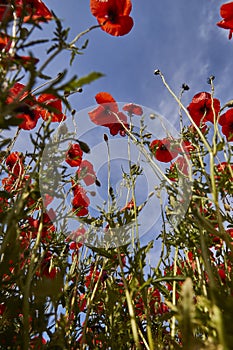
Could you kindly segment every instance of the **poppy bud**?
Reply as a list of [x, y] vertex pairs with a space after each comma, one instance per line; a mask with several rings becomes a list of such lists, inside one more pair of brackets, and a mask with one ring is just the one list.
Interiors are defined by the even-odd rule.
[[187, 84], [183, 83], [182, 85], [182, 89], [185, 91], [188, 91], [189, 90], [189, 86]]
[[159, 69], [155, 69], [157, 70], [154, 70], [154, 75], [160, 75], [160, 73], [161, 73]]
[[209, 84], [213, 83], [212, 82], [215, 78], [216, 77], [212, 75], [207, 79], [207, 83]]

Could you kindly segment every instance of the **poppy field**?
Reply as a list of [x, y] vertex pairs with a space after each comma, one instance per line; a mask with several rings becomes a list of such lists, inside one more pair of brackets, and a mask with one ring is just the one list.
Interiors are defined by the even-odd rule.
[[[125, 35], [129, 41], [136, 23], [133, 17], [134, 0], [90, 0], [86, 4], [94, 22], [70, 40], [69, 29], [56, 14], [56, 8], [50, 9], [44, 0], [0, 0], [0, 185], [0, 349], [109, 350], [233, 350], [232, 314], [233, 309], [233, 100], [222, 102], [215, 92], [215, 76], [208, 77], [206, 91], [197, 91], [187, 105], [183, 100], [189, 89], [188, 84], [182, 83], [179, 93], [175, 93], [165, 72], [156, 67], [151, 73], [176, 104], [179, 120], [177, 125], [148, 108], [134, 101], [119, 102], [112, 92], [104, 87], [104, 72], [92, 71], [85, 75], [70, 76], [69, 71], [77, 58], [89, 50], [88, 34], [98, 30], [104, 39], [120, 40]], [[215, 25], [219, 31], [228, 31], [231, 41], [233, 30], [233, 1], [218, 5], [219, 20]], [[82, 99], [82, 93], [88, 85], [94, 86], [101, 78], [103, 89], [92, 96], [93, 106], [79, 110], [73, 106], [73, 98]], [[70, 59], [62, 72], [58, 71], [55, 76], [48, 76], [48, 67], [56, 68], [56, 61], [66, 51]], [[53, 36], [48, 38], [45, 27], [53, 25]], [[46, 46], [46, 55], [40, 58], [40, 45]]]

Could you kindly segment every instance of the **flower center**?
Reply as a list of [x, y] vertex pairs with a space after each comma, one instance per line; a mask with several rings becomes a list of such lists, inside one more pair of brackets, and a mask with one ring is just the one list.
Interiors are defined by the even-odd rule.
[[117, 22], [117, 20], [118, 16], [117, 11], [116, 11], [113, 9], [109, 9], [107, 16], [107, 17], [112, 24], [113, 22], [113, 24]]
[[168, 151], [168, 148], [164, 145], [166, 144], [162, 144], [160, 147], [160, 150], [167, 151]]
[[201, 114], [204, 116], [208, 113], [208, 109], [205, 105], [201, 107], [200, 110]]
[[229, 124], [229, 128], [232, 133], [233, 131], [233, 122], [232, 122]]

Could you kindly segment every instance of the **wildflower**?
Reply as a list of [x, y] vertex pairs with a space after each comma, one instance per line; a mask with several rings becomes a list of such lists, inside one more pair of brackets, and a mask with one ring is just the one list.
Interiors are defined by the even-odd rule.
[[96, 180], [96, 175], [94, 171], [93, 166], [89, 161], [85, 160], [81, 162], [79, 169], [78, 169], [76, 174], [77, 174], [79, 179], [84, 181], [87, 186], [94, 184]]
[[[61, 100], [60, 100], [55, 96], [51, 94], [41, 94], [38, 98], [38, 102], [43, 104], [45, 106], [40, 109], [40, 113], [43, 119], [48, 120], [51, 116], [51, 121], [54, 122], [60, 122], [66, 119], [66, 117], [62, 112], [62, 105]], [[48, 107], [48, 109], [45, 108]]]
[[130, 210], [134, 210], [135, 206], [134, 204], [134, 200], [132, 198], [122, 209], [121, 207], [121, 211]]
[[228, 109], [225, 113], [221, 115], [219, 119], [219, 123], [222, 127], [222, 132], [226, 137], [229, 142], [233, 141], [233, 108]]
[[1, 64], [3, 67], [8, 66], [11, 61], [14, 65], [22, 65], [24, 68], [26, 70], [40, 61], [36, 58], [31, 56], [21, 56], [16, 53], [14, 53], [8, 54], [12, 44], [12, 40], [11, 40], [10, 36], [7, 35], [3, 33], [0, 33], [0, 50], [2, 53], [6, 52], [5, 58], [4, 55], [1, 59]]
[[72, 241], [69, 245], [70, 250], [73, 250], [72, 257], [77, 253], [78, 253], [78, 250], [82, 247], [85, 240], [85, 235], [86, 231], [84, 227], [79, 227], [76, 231], [72, 231], [72, 233], [67, 237], [67, 241], [72, 240]]
[[206, 92], [200, 92], [194, 96], [191, 102], [187, 108], [193, 121], [199, 126], [204, 123], [208, 121], [212, 122], [213, 123], [215, 118], [217, 118], [217, 116], [220, 110], [220, 102], [218, 99], [212, 98], [210, 93]]
[[52, 219], [53, 221], [56, 217], [56, 215], [53, 209], [51, 207], [48, 212], [43, 214], [43, 227], [41, 232], [41, 236], [42, 242], [44, 242], [49, 241], [52, 237], [53, 232], [55, 232], [55, 227], [53, 224]]
[[[233, 164], [230, 164], [226, 162], [223, 162], [216, 165], [216, 169], [217, 173], [221, 174], [225, 176], [231, 181], [233, 181], [233, 178], [231, 176], [231, 170], [229, 169], [232, 169], [232, 174], [233, 172]], [[219, 179], [220, 179], [220, 176], [217, 176], [214, 178]]]
[[41, 22], [45, 22], [51, 20], [53, 17], [51, 12], [41, 0], [15, 0], [14, 5], [14, 7], [11, 6], [11, 1], [7, 0], [1, 0], [0, 3], [0, 21], [9, 20], [7, 21], [13, 20], [13, 12], [16, 12], [15, 13], [18, 18], [23, 16], [23, 21], [26, 22], [32, 21], [35, 23]]
[[46, 252], [45, 256], [42, 261], [41, 264], [40, 269], [38, 273], [39, 276], [44, 276], [50, 279], [54, 279], [59, 271], [59, 268], [54, 266], [53, 265], [53, 259], [54, 257], [50, 251]]
[[176, 162], [171, 163], [169, 174], [168, 176], [170, 180], [175, 181], [177, 181], [179, 177], [180, 174], [187, 176], [189, 175], [189, 169], [187, 161], [184, 157], [180, 156], [174, 161]]
[[6, 165], [9, 171], [16, 176], [21, 176], [24, 171], [23, 161], [22, 158], [22, 154], [16, 151], [8, 155], [8, 156], [6, 159]]
[[151, 151], [156, 159], [162, 162], [168, 162], [175, 158], [178, 154], [178, 151], [174, 149], [172, 149], [172, 145], [170, 139], [166, 138], [165, 138], [161, 140], [155, 140], [151, 142], [150, 146], [149, 146]]
[[86, 191], [79, 185], [73, 185], [72, 189], [73, 191], [74, 197], [72, 202], [73, 210], [77, 216], [82, 217], [82, 216], [86, 216], [88, 213], [88, 207], [90, 203], [90, 201], [86, 194]]
[[96, 17], [98, 22], [101, 26], [101, 29], [111, 35], [116, 36], [121, 36], [125, 35], [129, 33], [133, 26], [133, 19], [129, 15], [132, 9], [132, 5], [130, 0], [106, 0], [108, 1], [90, 0], [90, 7], [92, 14]]
[[131, 103], [127, 104], [125, 104], [122, 108], [123, 110], [127, 112], [131, 115], [136, 115], [141, 116], [143, 114], [143, 110], [141, 106]]
[[190, 155], [195, 149], [194, 145], [190, 142], [187, 140], [182, 140], [178, 148], [179, 153], [184, 154], [187, 156], [191, 156]]
[[25, 130], [29, 130], [34, 129], [40, 116], [37, 104], [35, 103], [37, 102], [35, 97], [30, 94], [26, 89], [26, 86], [20, 83], [15, 83], [11, 89], [10, 87], [9, 94], [6, 100], [6, 104], [13, 104], [15, 105], [14, 112], [16, 113], [16, 117], [20, 119], [22, 119], [22, 121], [19, 126], [21, 128]]
[[126, 135], [125, 134], [125, 128], [128, 129], [127, 118], [122, 112], [119, 112], [118, 106], [114, 98], [109, 93], [105, 92], [99, 92], [95, 97], [96, 101], [99, 105], [98, 107], [88, 113], [90, 118], [92, 122], [98, 125], [104, 126], [109, 128], [111, 135], [117, 135], [118, 133], [122, 136]]
[[81, 148], [79, 144], [70, 144], [68, 151], [66, 153], [66, 157], [65, 161], [72, 167], [77, 167], [81, 164], [82, 160], [83, 150], [82, 152]]
[[220, 14], [223, 19], [219, 22], [216, 24], [220, 27], [224, 29], [229, 29], [229, 39], [233, 38], [232, 37], [233, 29], [233, 2], [228, 2], [230, 3], [223, 4], [220, 8]]
[[85, 285], [88, 289], [89, 287], [92, 283], [95, 284], [96, 284], [100, 277], [98, 276], [100, 276], [100, 272], [98, 270], [94, 271], [94, 269], [91, 265], [91, 267], [88, 275], [85, 276]]
[[11, 40], [9, 36], [3, 33], [0, 33], [0, 51], [3, 51], [8, 52], [10, 48], [11, 44]]

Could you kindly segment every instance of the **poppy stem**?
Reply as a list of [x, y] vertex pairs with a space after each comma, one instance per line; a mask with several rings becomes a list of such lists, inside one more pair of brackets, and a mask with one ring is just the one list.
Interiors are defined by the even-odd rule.
[[76, 42], [84, 35], [96, 28], [99, 28], [103, 25], [97, 24], [99, 25], [94, 25], [84, 31], [80, 33], [70, 42], [69, 46], [72, 48], [73, 44], [74, 46]]
[[193, 120], [190, 115], [187, 109], [181, 102], [180, 100], [172, 90], [166, 81], [164, 76], [160, 70], [158, 69], [154, 71], [154, 75], [159, 75], [164, 85], [176, 101], [181, 109], [184, 111], [190, 121], [197, 131], [197, 132], [205, 146], [209, 152], [210, 153], [212, 152], [211, 148], [208, 142], [202, 133], [200, 129], [197, 125]]
[[156, 164], [148, 153], [143, 144], [138, 142], [137, 138], [133, 135], [131, 131], [127, 128], [119, 117], [116, 113], [112, 112], [112, 113], [117, 119], [119, 123], [120, 123], [135, 145], [139, 147], [142, 153], [146, 158], [149, 162], [151, 166], [153, 171], [160, 180], [161, 180], [161, 178], [165, 179], [168, 184], [172, 187], [174, 187], [174, 185], [172, 181], [167, 177], [157, 164]]

